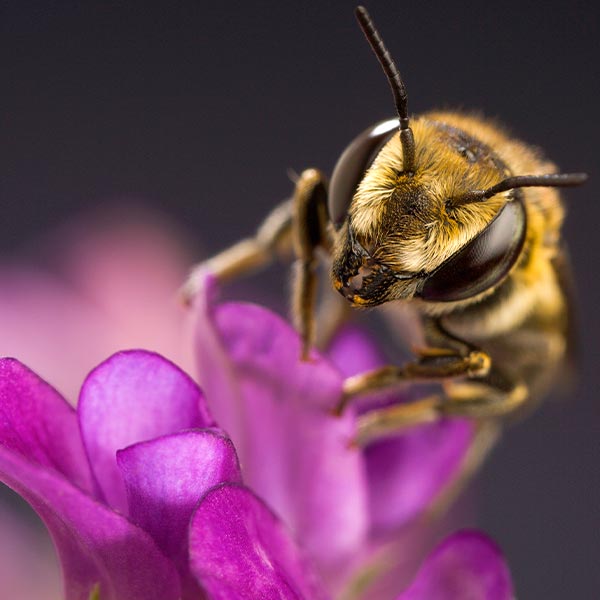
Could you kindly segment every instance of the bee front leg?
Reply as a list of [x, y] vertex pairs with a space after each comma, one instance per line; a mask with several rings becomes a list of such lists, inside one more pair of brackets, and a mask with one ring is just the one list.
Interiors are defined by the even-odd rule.
[[301, 337], [301, 359], [306, 361], [315, 338], [315, 314], [317, 275], [318, 262], [316, 252], [318, 246], [330, 253], [331, 241], [328, 231], [327, 190], [324, 176], [316, 169], [308, 169], [301, 174], [297, 182], [293, 199], [293, 216], [292, 221], [293, 241], [296, 259], [292, 293], [292, 309], [295, 326]]

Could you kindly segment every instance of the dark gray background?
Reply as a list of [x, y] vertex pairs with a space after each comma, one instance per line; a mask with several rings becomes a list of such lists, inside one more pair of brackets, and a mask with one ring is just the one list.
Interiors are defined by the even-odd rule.
[[[15, 2], [0, 7], [1, 114], [0, 163], [0, 250], [9, 255], [74, 212], [122, 195], [139, 197], [187, 225], [210, 252], [248, 233], [273, 204], [291, 191], [287, 170], [317, 166], [329, 172], [343, 147], [362, 128], [393, 113], [390, 90], [355, 24], [351, 2], [288, 3], [284, 2]], [[540, 146], [565, 171], [586, 171], [593, 177], [584, 189], [569, 191], [566, 230], [577, 278], [582, 329], [581, 385], [567, 401], [550, 401], [529, 420], [509, 430], [479, 479], [481, 512], [478, 523], [498, 540], [509, 558], [520, 598], [589, 598], [600, 593], [600, 522], [598, 372], [598, 253], [600, 242], [598, 87], [598, 3], [587, 1], [523, 3], [372, 2], [368, 5], [398, 63], [408, 86], [411, 112], [440, 107], [475, 109], [499, 118], [523, 139]]]

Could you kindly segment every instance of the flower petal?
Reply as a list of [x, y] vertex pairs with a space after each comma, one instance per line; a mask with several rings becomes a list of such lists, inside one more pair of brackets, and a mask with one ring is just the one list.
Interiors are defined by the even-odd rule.
[[190, 428], [206, 428], [214, 424], [206, 406], [203, 394], [196, 384], [174, 364], [159, 355], [146, 351], [137, 350], [117, 353], [96, 368], [87, 378], [81, 390], [78, 412], [83, 440], [99, 488], [98, 493], [113, 507], [126, 513], [127, 507], [125, 488], [116, 460], [116, 451], [140, 441]]
[[[451, 481], [455, 475], [472, 440], [473, 428], [469, 420], [449, 419], [416, 428], [399, 436], [384, 439], [370, 445], [365, 451], [371, 521], [375, 531], [402, 526], [424, 509]], [[356, 328], [346, 328], [333, 341], [329, 354], [346, 377], [384, 365], [386, 361], [374, 344], [371, 338]], [[389, 403], [394, 399], [389, 397], [384, 403]]]
[[355, 326], [346, 326], [334, 337], [327, 351], [327, 355], [342, 373], [344, 377], [349, 377], [365, 371], [377, 368], [385, 364], [385, 358], [383, 354], [374, 342], [372, 336], [367, 335], [363, 330]]
[[281, 318], [258, 306], [243, 304], [210, 305], [217, 284], [209, 278], [199, 298], [196, 348], [199, 359], [199, 375], [219, 422], [230, 434], [240, 455], [245, 481], [276, 510], [311, 554], [321, 560], [332, 561], [362, 545], [368, 527], [364, 470], [361, 453], [349, 443], [355, 431], [355, 421], [351, 410], [341, 418], [331, 416], [330, 410], [340, 396], [341, 374], [316, 351], [309, 362], [299, 361], [300, 345], [297, 334]]
[[127, 492], [130, 519], [150, 534], [164, 553], [175, 561], [183, 577], [189, 573], [187, 539], [188, 527], [192, 513], [202, 496], [211, 488], [223, 482], [241, 482], [241, 478], [237, 456], [231, 440], [215, 430], [194, 430], [171, 435], [136, 444], [118, 452], [117, 457], [118, 464], [123, 474]]
[[192, 571], [213, 600], [236, 600], [240, 598], [260, 598], [266, 600], [295, 599], [318, 600], [326, 597], [307, 563], [294, 544], [284, 526], [262, 501], [257, 498], [249, 489], [238, 485], [224, 484], [209, 491], [202, 500], [193, 516], [190, 529], [190, 558]]
[[[346, 378], [350, 377], [390, 364], [372, 336], [367, 334], [365, 330], [354, 325], [350, 325], [342, 328], [332, 340], [326, 354]], [[360, 416], [372, 409], [381, 407], [407, 399], [408, 384], [405, 390], [395, 390], [391, 392], [377, 392], [353, 399], [352, 406]]]
[[57, 391], [16, 359], [0, 359], [0, 445], [47, 469], [52, 469], [88, 492], [92, 487], [90, 471], [80, 435], [75, 411]]
[[453, 479], [472, 440], [473, 428], [469, 421], [457, 419], [447, 419], [437, 423], [418, 427], [397, 437], [379, 441], [368, 447], [365, 451], [369, 489], [370, 510], [373, 528], [377, 530], [389, 529], [405, 524], [426, 508]]
[[70, 600], [88, 600], [90, 592], [99, 582], [102, 600], [177, 600], [180, 596], [179, 579], [173, 564], [164, 557], [148, 534], [102, 504], [94, 500], [72, 485], [53, 469], [31, 462], [18, 452], [0, 445], [0, 479], [27, 500], [46, 524], [54, 540], [62, 565], [65, 584], [65, 599]]
[[500, 550], [492, 540], [480, 532], [465, 530], [454, 534], [441, 543], [430, 555], [422, 566], [412, 584], [399, 596], [397, 600], [454, 600], [458, 597], [462, 600], [512, 600], [514, 595], [510, 573]]

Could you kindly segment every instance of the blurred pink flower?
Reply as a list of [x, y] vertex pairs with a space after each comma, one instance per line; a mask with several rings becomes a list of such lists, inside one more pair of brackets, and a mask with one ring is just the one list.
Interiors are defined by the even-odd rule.
[[185, 277], [189, 262], [178, 234], [168, 223], [158, 217], [135, 211], [122, 214], [113, 211], [108, 217], [81, 219], [64, 228], [37, 250], [44, 260], [30, 261], [0, 261], [0, 356], [11, 356], [20, 360], [48, 379], [74, 404], [81, 384], [86, 374], [97, 364], [115, 351], [131, 347], [151, 348], [190, 371], [192, 365], [191, 344], [185, 342], [186, 313], [177, 297], [177, 291]]

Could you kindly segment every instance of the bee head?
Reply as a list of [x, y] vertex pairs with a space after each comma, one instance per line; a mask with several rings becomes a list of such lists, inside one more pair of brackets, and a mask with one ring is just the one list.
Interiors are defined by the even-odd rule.
[[393, 92], [398, 118], [380, 123], [359, 135], [342, 154], [333, 172], [329, 195], [329, 215], [336, 234], [331, 278], [337, 290], [357, 306], [374, 306], [391, 300], [417, 297], [427, 302], [459, 302], [476, 297], [496, 287], [508, 274], [523, 251], [527, 228], [522, 187], [578, 185], [586, 179], [584, 174], [565, 175], [557, 174], [513, 176], [499, 156], [481, 141], [433, 115], [421, 117], [409, 125], [406, 90], [398, 71], [365, 9], [359, 6], [356, 15], [367, 39], [384, 70]]
[[[461, 203], [459, 199], [473, 190], [488, 188], [502, 180], [506, 174], [506, 168], [490, 149], [455, 128], [422, 116], [413, 123], [416, 143], [412, 171], [408, 174], [403, 168], [403, 147], [397, 135], [397, 120], [377, 125], [359, 136], [342, 156], [333, 174], [330, 191], [330, 214], [338, 233], [332, 272], [335, 287], [356, 305], [373, 306], [391, 300], [418, 297], [429, 301], [450, 302], [472, 297], [491, 287], [504, 277], [517, 259], [525, 240], [526, 222], [520, 191], [505, 191], [484, 202]], [[353, 168], [367, 152], [371, 154], [358, 182], [354, 183], [356, 172]], [[370, 148], [378, 137], [379, 148]]]

